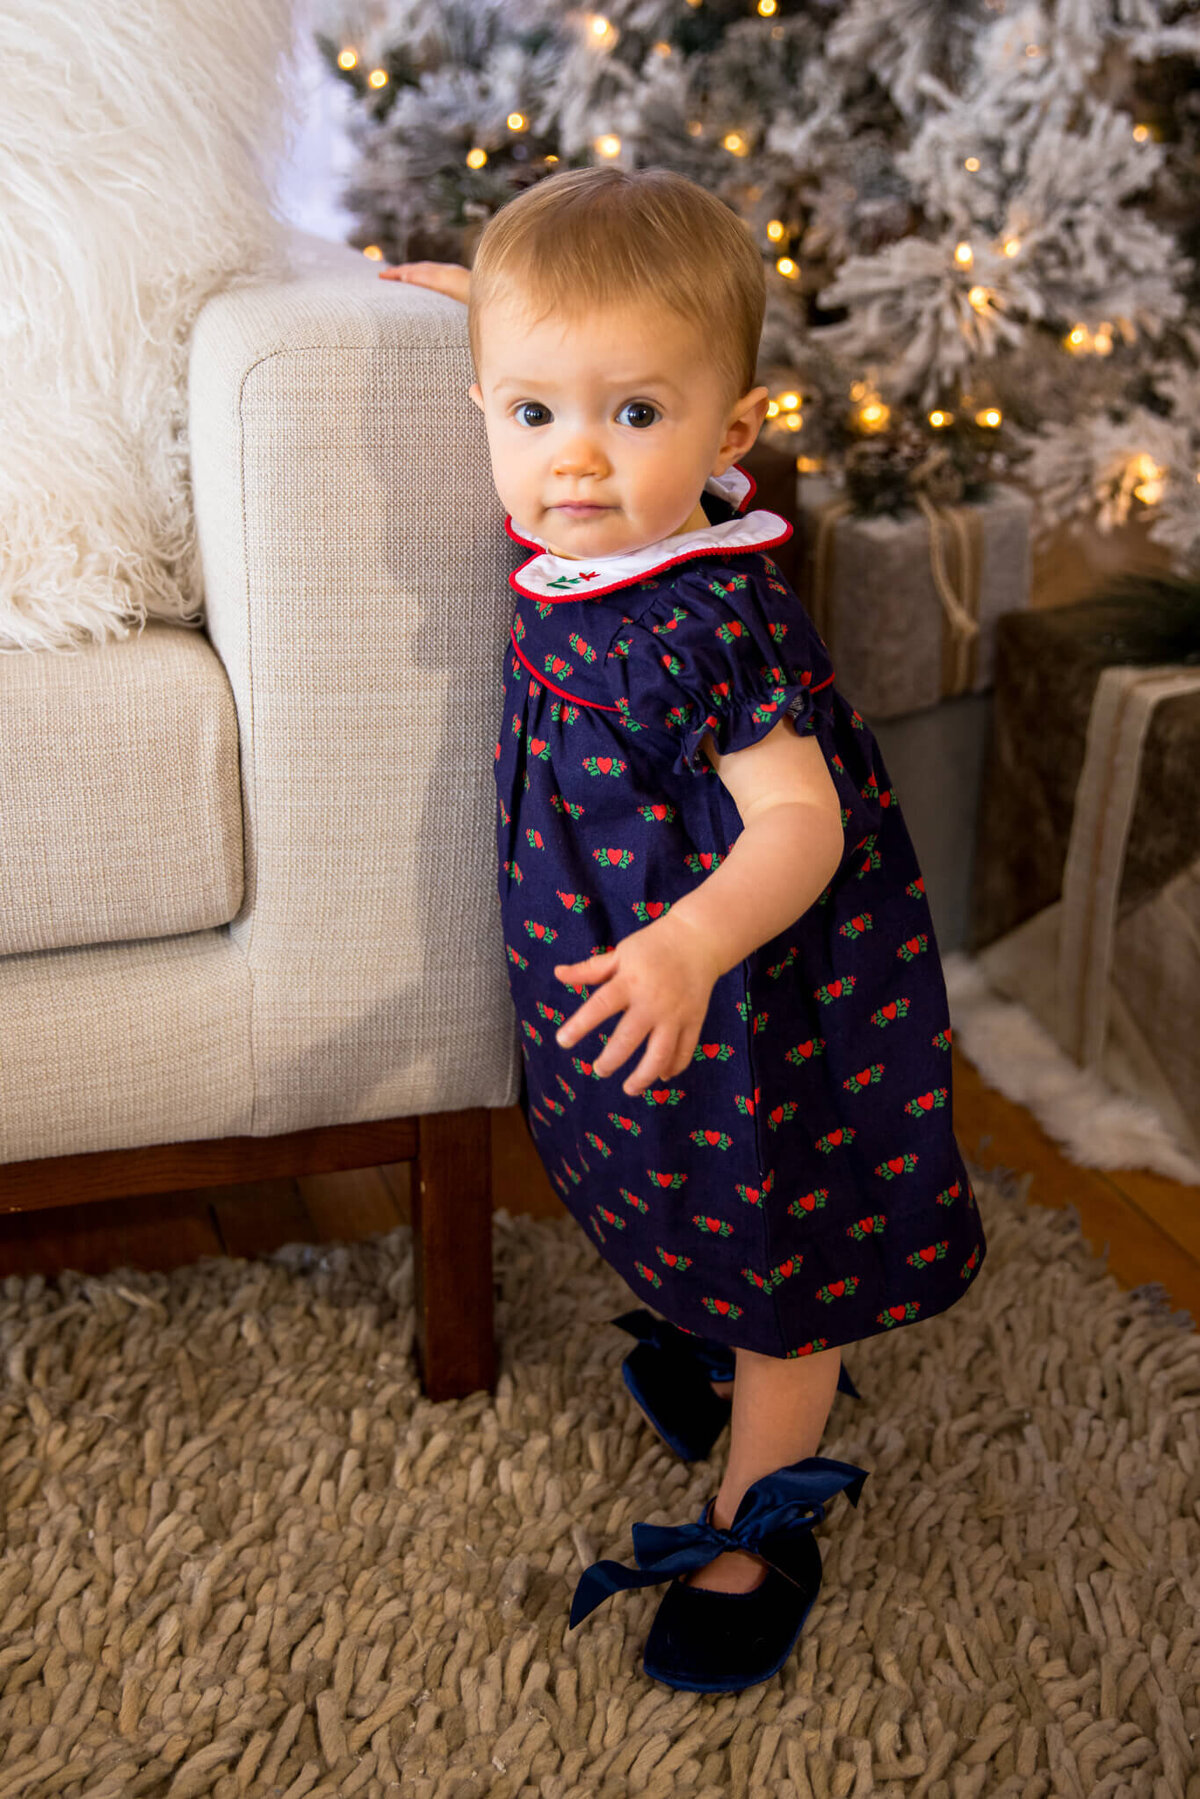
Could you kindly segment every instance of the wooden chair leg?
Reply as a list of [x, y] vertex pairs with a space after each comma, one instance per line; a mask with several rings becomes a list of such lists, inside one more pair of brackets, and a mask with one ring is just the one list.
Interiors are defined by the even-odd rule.
[[412, 1195], [416, 1356], [422, 1390], [433, 1402], [463, 1397], [479, 1389], [494, 1390], [496, 1362], [493, 1322], [491, 1154], [491, 1115], [487, 1107], [420, 1115]]

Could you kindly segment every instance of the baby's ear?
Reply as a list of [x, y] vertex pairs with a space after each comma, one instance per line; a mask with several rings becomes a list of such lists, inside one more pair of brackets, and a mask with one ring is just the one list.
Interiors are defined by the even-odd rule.
[[468, 394], [472, 401], [483, 411], [484, 405], [482, 391], [478, 382], [474, 382], [468, 390]]

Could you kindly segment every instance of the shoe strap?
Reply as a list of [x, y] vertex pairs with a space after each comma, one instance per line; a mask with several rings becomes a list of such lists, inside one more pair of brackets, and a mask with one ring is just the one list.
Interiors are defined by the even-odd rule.
[[685, 1355], [694, 1360], [709, 1380], [733, 1380], [735, 1371], [735, 1359], [733, 1350], [715, 1340], [692, 1335], [644, 1310], [627, 1312], [612, 1323], [657, 1350]]
[[795, 1585], [795, 1575], [773, 1556], [770, 1539], [786, 1532], [812, 1528], [824, 1518], [826, 1503], [842, 1490], [856, 1507], [868, 1471], [829, 1458], [811, 1457], [759, 1479], [746, 1491], [732, 1527], [722, 1530], [708, 1522], [711, 1501], [707, 1502], [698, 1522], [677, 1526], [660, 1526], [638, 1521], [631, 1526], [638, 1572], [610, 1559], [594, 1563], [582, 1574], [572, 1601], [570, 1626], [579, 1623], [606, 1598], [618, 1591], [647, 1586], [707, 1566], [722, 1553], [734, 1550], [755, 1554]]

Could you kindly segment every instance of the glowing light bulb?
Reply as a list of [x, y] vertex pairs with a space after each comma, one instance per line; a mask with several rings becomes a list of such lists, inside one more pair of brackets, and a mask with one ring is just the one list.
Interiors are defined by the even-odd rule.
[[858, 412], [858, 420], [863, 429], [869, 432], [877, 432], [885, 427], [890, 417], [890, 409], [876, 398], [863, 403]]
[[692, 120], [687, 123], [686, 129], [690, 137], [696, 138], [702, 135], [703, 129], [702, 122], [698, 120]]
[[[798, 472], [804, 474], [813, 474], [821, 472], [824, 466], [821, 458], [807, 456], [796, 456], [795, 465]], [[1200, 481], [1200, 475], [1196, 478]]]
[[1150, 128], [1147, 124], [1139, 122], [1133, 126], [1132, 135], [1135, 141], [1139, 142], [1144, 142], [1149, 140], [1151, 136], [1151, 132]]
[[968, 291], [968, 300], [972, 307], [978, 311], [986, 310], [990, 295], [988, 287], [980, 285], [975, 285]]
[[779, 242], [785, 235], [785, 228], [783, 222], [776, 219], [767, 222], [766, 233], [770, 241]]
[[383, 252], [380, 246], [372, 244], [364, 247], [363, 255], [369, 259], [378, 261], [383, 259]]
[[526, 129], [527, 121], [526, 116], [519, 112], [513, 112], [508, 115], [506, 122], [509, 129], [516, 132]]
[[930, 425], [939, 429], [947, 426], [953, 422], [953, 414], [940, 409], [934, 409], [928, 416]]
[[482, 168], [488, 160], [487, 152], [482, 147], [476, 146], [469, 150], [465, 159], [468, 166], [473, 169]]
[[594, 147], [601, 156], [611, 159], [619, 155], [621, 148], [621, 140], [619, 136], [609, 132], [598, 137], [594, 141]]
[[865, 398], [869, 391], [866, 383], [860, 380], [853, 383], [850, 388], [850, 397], [854, 400]]
[[777, 10], [777, 0], [758, 0], [757, 9], [759, 15], [766, 17], [770, 17], [774, 16]]
[[794, 411], [789, 411], [784, 416], [783, 421], [785, 425], [789, 430], [796, 431], [802, 428], [803, 420], [801, 413]]
[[964, 168], [969, 172], [977, 172], [981, 166], [978, 158], [973, 156], [965, 159]]
[[980, 410], [975, 415], [975, 422], [980, 426], [992, 428], [998, 427], [1002, 421], [1002, 415], [999, 409], [993, 407]]
[[1108, 321], [1101, 321], [1093, 338], [1093, 349], [1097, 355], [1106, 356], [1111, 353], [1113, 347], [1112, 326]]
[[337, 57], [338, 66], [344, 69], [351, 69], [357, 66], [358, 58], [356, 51], [351, 48], [344, 48]]
[[766, 417], [773, 418], [777, 416], [781, 410], [778, 402], [774, 400], [769, 400], [766, 412]]
[[1025, 55], [1029, 58], [1035, 58], [1041, 54], [1041, 47], [1036, 44], [1030, 43], [1025, 45]]
[[973, 262], [973, 253], [970, 243], [961, 240], [955, 247], [954, 255], [956, 263], [961, 267], [970, 267]]
[[1145, 452], [1133, 459], [1132, 472], [1139, 477], [1138, 483], [1133, 488], [1134, 495], [1148, 506], [1156, 505], [1162, 496], [1164, 470]]
[[557, 164], [559, 157], [555, 154], [548, 154], [544, 159], [547, 165]]
[[672, 52], [672, 46], [665, 40], [660, 40], [655, 43], [654, 48], [655, 52], [661, 56], [669, 56]]
[[1019, 253], [1021, 246], [1021, 241], [1018, 236], [1012, 235], [1005, 240], [1003, 246], [1003, 251], [1006, 256], [1010, 257], [1014, 257]]
[[377, 68], [371, 71], [368, 77], [368, 82], [371, 87], [378, 89], [387, 84], [389, 77], [385, 70]]
[[791, 279], [797, 278], [799, 274], [799, 265], [791, 258], [785, 256], [777, 260], [776, 265], [777, 271], [786, 278]]
[[589, 37], [594, 46], [600, 48], [610, 48], [616, 41], [618, 33], [607, 17], [593, 13], [588, 19], [588, 29]]
[[722, 141], [724, 148], [732, 154], [739, 156], [748, 155], [749, 145], [741, 133], [734, 131], [725, 135]]
[[801, 399], [797, 393], [790, 391], [779, 395], [779, 406], [784, 412], [795, 411], [801, 404]]

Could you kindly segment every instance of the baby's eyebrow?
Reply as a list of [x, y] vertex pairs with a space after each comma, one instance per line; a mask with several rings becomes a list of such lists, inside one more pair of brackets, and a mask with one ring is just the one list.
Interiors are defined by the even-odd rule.
[[[651, 374], [632, 379], [612, 379], [610, 386], [629, 392], [652, 387], [666, 388], [678, 395], [681, 391], [667, 376], [659, 374]], [[513, 388], [529, 391], [534, 390], [552, 391], [557, 383], [544, 377], [526, 379], [522, 377], [507, 377], [496, 383], [494, 391], [498, 393]]]

